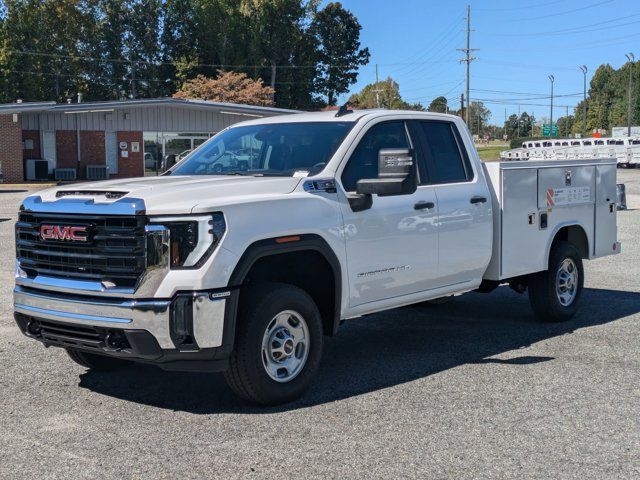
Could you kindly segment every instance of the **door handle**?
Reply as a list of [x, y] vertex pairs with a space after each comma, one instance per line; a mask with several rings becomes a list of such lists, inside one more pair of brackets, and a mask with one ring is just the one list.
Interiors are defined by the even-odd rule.
[[484, 203], [487, 201], [486, 197], [480, 196], [475, 196], [471, 198], [470, 201], [471, 204]]
[[419, 201], [414, 205], [414, 209], [417, 210], [431, 209], [435, 207], [435, 205], [433, 202], [423, 201]]

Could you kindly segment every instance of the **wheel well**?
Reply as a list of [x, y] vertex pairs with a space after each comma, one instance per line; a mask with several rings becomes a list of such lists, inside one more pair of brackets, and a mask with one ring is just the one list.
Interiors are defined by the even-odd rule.
[[336, 290], [336, 279], [333, 269], [330, 264], [320, 252], [313, 250], [303, 250], [269, 255], [257, 259], [251, 266], [244, 279], [243, 285], [253, 285], [268, 282], [284, 283], [296, 286], [304, 290], [311, 296], [319, 310], [323, 320], [323, 328], [325, 335], [334, 335], [336, 326], [336, 303], [337, 299]]
[[552, 248], [558, 241], [567, 241], [575, 245], [583, 259], [589, 259], [589, 244], [587, 236], [583, 228], [579, 225], [569, 225], [561, 228], [556, 234], [553, 241]]

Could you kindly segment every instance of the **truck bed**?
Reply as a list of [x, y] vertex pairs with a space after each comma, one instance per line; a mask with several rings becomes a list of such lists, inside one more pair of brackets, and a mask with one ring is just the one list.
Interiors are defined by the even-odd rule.
[[492, 258], [485, 275], [486, 280], [503, 280], [547, 269], [549, 250], [556, 233], [565, 226], [578, 225], [584, 232], [584, 236], [576, 226], [570, 229], [573, 242], [582, 245], [585, 258], [591, 259], [619, 252], [616, 231], [616, 159], [589, 159], [558, 161], [532, 160], [522, 162], [506, 161], [483, 164], [491, 192], [494, 221]]

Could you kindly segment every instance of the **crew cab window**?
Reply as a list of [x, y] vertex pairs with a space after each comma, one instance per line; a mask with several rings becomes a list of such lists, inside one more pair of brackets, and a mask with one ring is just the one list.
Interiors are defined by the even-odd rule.
[[341, 177], [342, 182], [344, 189], [348, 192], [352, 192], [356, 190], [358, 180], [363, 179], [372, 179], [378, 177], [378, 154], [381, 149], [398, 148], [409, 148], [409, 143], [403, 121], [391, 121], [376, 124], [369, 129], [362, 138], [347, 163]]
[[437, 184], [469, 181], [473, 178], [473, 171], [461, 138], [452, 122], [434, 121], [410, 121], [409, 126], [410, 134], [416, 146], [419, 172], [421, 184]]

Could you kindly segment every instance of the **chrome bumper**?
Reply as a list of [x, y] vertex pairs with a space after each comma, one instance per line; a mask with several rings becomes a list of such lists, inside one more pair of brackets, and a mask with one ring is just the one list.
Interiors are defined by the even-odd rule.
[[[144, 330], [153, 334], [161, 349], [176, 349], [170, 333], [171, 300], [148, 300], [105, 298], [82, 296], [71, 296], [67, 294], [28, 288], [18, 285], [14, 288], [14, 310], [18, 313], [40, 319], [83, 325], [134, 330]], [[214, 295], [204, 292], [193, 292], [193, 333], [200, 349], [222, 346], [226, 297], [225, 292]]]

